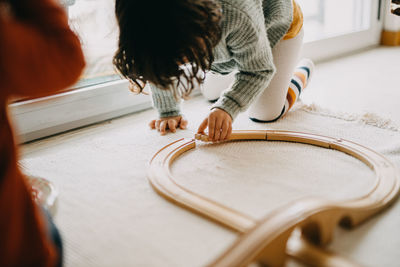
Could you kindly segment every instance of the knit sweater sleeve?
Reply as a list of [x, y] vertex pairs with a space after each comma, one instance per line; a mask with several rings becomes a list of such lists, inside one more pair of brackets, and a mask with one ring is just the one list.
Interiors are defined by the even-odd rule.
[[224, 110], [230, 114], [233, 120], [241, 112], [245, 111], [257, 97], [268, 85], [275, 72], [271, 48], [266, 32], [264, 24], [264, 18], [260, 7], [259, 12], [254, 12], [252, 18], [247, 14], [237, 10], [226, 12], [227, 16], [225, 21], [229, 21], [229, 24], [224, 26], [230, 28], [230, 32], [227, 36], [226, 41], [227, 46], [239, 71], [235, 77], [235, 81], [232, 87], [223, 92], [220, 98], [212, 107]]
[[181, 115], [180, 109], [180, 105], [179, 100], [176, 99], [172, 91], [173, 90], [164, 90], [159, 88], [153, 84], [150, 84], [150, 90], [151, 88], [153, 106], [158, 112], [160, 118], [163, 118], [177, 116]]

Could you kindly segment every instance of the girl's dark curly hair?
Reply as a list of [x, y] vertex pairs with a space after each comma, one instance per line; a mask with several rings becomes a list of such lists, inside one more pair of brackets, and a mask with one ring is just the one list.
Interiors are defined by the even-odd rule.
[[[220, 6], [213, 0], [116, 0], [115, 12], [120, 31], [118, 49], [113, 59], [113, 63], [120, 74], [126, 78], [141, 91], [148, 81], [163, 89], [173, 88], [177, 90], [178, 86], [173, 86], [177, 81], [181, 91], [176, 93], [183, 96], [188, 95], [196, 83], [203, 83], [203, 76], [198, 74], [210, 68], [213, 61], [213, 49], [221, 37], [220, 21], [222, 16]], [[182, 64], [191, 65], [184, 72]]]

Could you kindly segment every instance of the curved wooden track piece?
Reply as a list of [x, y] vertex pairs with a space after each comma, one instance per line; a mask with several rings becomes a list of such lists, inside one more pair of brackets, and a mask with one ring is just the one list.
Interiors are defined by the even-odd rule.
[[[380, 154], [368, 148], [346, 140], [311, 134], [287, 131], [267, 130], [257, 130], [255, 131], [234, 131], [229, 140], [255, 140], [295, 142], [314, 145], [325, 148], [334, 149], [348, 154], [360, 160], [370, 167], [376, 173], [376, 181], [371, 190], [361, 197], [347, 201], [335, 202], [319, 198], [310, 198], [299, 200], [271, 213], [267, 217], [260, 221], [192, 192], [178, 184], [174, 179], [170, 171], [170, 166], [177, 157], [196, 146], [195, 140], [181, 139], [170, 144], [158, 151], [151, 161], [148, 176], [151, 184], [158, 193], [169, 200], [233, 230], [243, 234], [226, 252], [213, 262], [209, 266], [246, 266], [251, 263], [259, 261], [269, 266], [283, 266], [287, 254], [312, 265], [313, 251], [319, 261], [323, 261], [323, 254], [297, 238], [298, 247], [292, 245], [292, 249], [287, 249], [288, 240], [294, 231], [300, 229], [302, 237], [318, 245], [325, 245], [331, 241], [334, 229], [338, 224], [344, 226], [355, 226], [381, 211], [395, 200], [399, 193], [400, 183], [398, 172], [394, 165]], [[208, 142], [208, 135], [196, 135], [196, 139]], [[333, 258], [326, 257], [327, 262]]]

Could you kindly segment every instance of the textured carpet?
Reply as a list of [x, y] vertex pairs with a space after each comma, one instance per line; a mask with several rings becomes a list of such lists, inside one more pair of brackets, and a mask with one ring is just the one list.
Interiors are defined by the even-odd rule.
[[[185, 112], [190, 121], [189, 130], [161, 137], [157, 133], [146, 128], [148, 120], [154, 117], [154, 111], [147, 111], [26, 145], [22, 148], [23, 164], [31, 174], [47, 178], [58, 186], [60, 193], [56, 222], [64, 237], [66, 252], [66, 266], [203, 266], [225, 250], [237, 237], [234, 233], [175, 206], [157, 195], [150, 186], [146, 178], [147, 162], [156, 151], [168, 143], [181, 137], [191, 137], [210, 106], [201, 98], [196, 98], [185, 104]], [[356, 197], [368, 190], [374, 181], [374, 175], [364, 164], [342, 153], [306, 145], [277, 142], [239, 142], [219, 145], [201, 145], [181, 157], [172, 168], [179, 182], [192, 190], [257, 218], [261, 218], [275, 208], [305, 196], [319, 196], [331, 199], [348, 199]], [[271, 124], [257, 124], [248, 120], [245, 114], [241, 115], [234, 124], [234, 129], [276, 129], [300, 131], [348, 139], [369, 147], [383, 154], [400, 168], [400, 133], [396, 125], [372, 116], [349, 116], [345, 114], [334, 114], [309, 106], [298, 106], [297, 110], [288, 114], [286, 118]], [[352, 231], [338, 230], [331, 249], [366, 266], [398, 266], [398, 249], [400, 245], [398, 230], [400, 223], [400, 204], [396, 203], [392, 208]]]

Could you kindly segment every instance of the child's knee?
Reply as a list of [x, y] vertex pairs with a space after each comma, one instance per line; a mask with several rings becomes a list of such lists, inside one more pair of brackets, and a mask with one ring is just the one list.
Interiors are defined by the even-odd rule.
[[282, 109], [283, 108], [273, 110], [269, 110], [266, 108], [259, 110], [253, 108], [249, 110], [249, 117], [252, 121], [259, 122], [263, 122], [265, 123], [270, 122], [274, 122], [281, 118], [284, 113], [284, 108]]
[[[200, 88], [202, 94], [208, 101], [213, 102], [217, 101], [221, 94], [223, 90], [222, 90], [219, 88], [213, 88], [209, 86], [205, 86], [203, 84]], [[218, 90], [219, 89], [221, 90]]]

